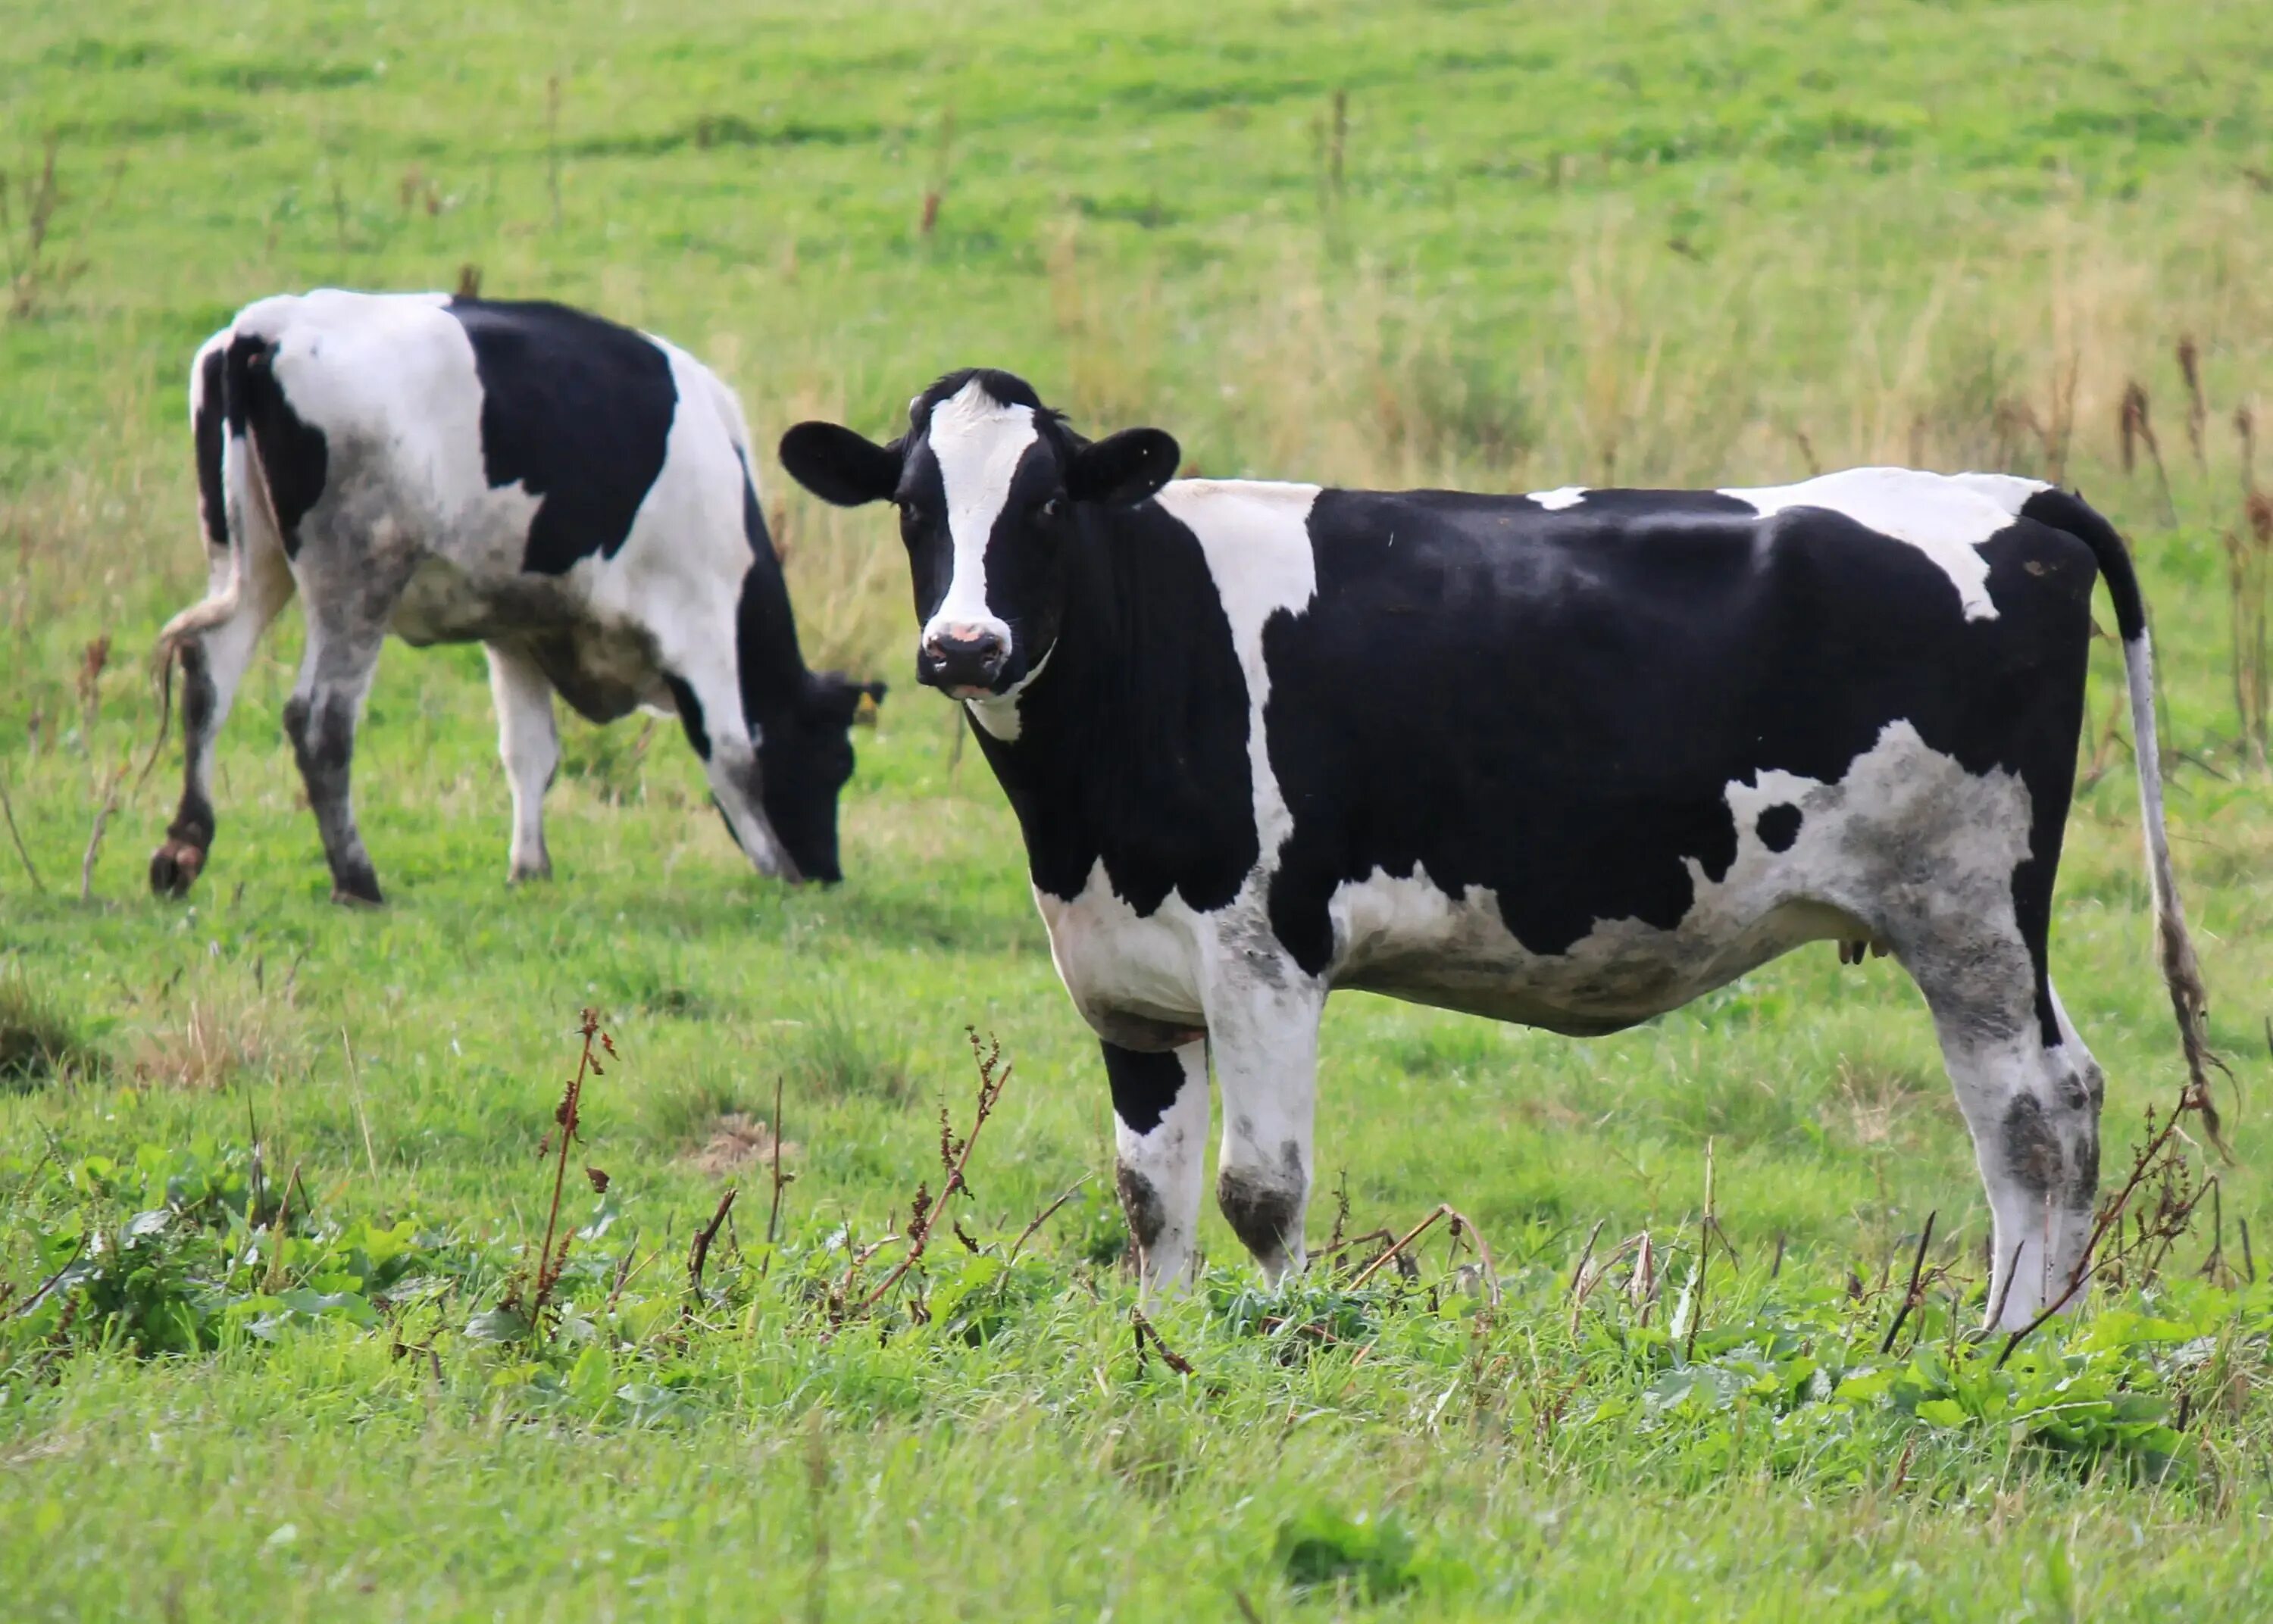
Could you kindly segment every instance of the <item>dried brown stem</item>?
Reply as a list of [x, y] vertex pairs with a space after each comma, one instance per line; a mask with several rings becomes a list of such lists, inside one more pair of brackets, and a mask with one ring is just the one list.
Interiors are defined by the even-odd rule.
[[559, 1233], [559, 1216], [570, 1147], [579, 1135], [581, 1094], [588, 1076], [605, 1074], [594, 1051], [596, 1040], [612, 1057], [615, 1046], [600, 1027], [597, 1009], [588, 1007], [581, 1011], [579, 1029], [581, 1040], [577, 1074], [566, 1083], [555, 1115], [555, 1178], [544, 1241], [539, 1252], [527, 1313], [533, 1334], [539, 1333], [553, 1292], [565, 1269], [569, 1237]]
[[0, 1322], [27, 1313], [43, 1301], [64, 1276], [84, 1254], [87, 1242], [87, 1236], [83, 1232], [71, 1254], [41, 1284], [31, 1296], [4, 1314], [0, 1314]]
[[772, 1124], [771, 1167], [771, 1198], [766, 1235], [766, 1244], [770, 1249], [776, 1242], [782, 1194], [784, 1181], [781, 1169], [781, 1155], [783, 1124], [782, 1114], [784, 1081], [777, 1074], [776, 1081], [776, 1105]]
[[1087, 1182], [1092, 1175], [1084, 1173], [1039, 1211], [1023, 1230], [1007, 1255], [1007, 1261], [1014, 1261], [1028, 1239]]
[[1476, 1246], [1490, 1301], [1496, 1307], [1501, 1300], [1501, 1291], [1489, 1251], [1477, 1226], [1446, 1202], [1439, 1205], [1376, 1258], [1351, 1281], [1348, 1289], [1354, 1291], [1363, 1286], [1375, 1274], [1407, 1249], [1418, 1238], [1440, 1219], [1451, 1218], [1456, 1234], [1464, 1230]]
[[1918, 1242], [1903, 1300], [1894, 1314], [1881, 1345], [1881, 1356], [1892, 1354], [1898, 1336], [1909, 1313], [1922, 1304], [1921, 1276], [1926, 1254], [1938, 1216], [1937, 1209], [1930, 1212]]
[[31, 858], [15, 819], [4, 774], [0, 774], [0, 816], [4, 816], [16, 851], [35, 892], [44, 894], [44, 885]]
[[[2101, 1243], [2119, 1221], [2131, 1201], [2153, 1171], [2165, 1167], [2163, 1158], [2179, 1134], [2180, 1123], [2189, 1112], [2202, 1110], [2201, 1092], [2189, 1083], [2177, 1105], [2134, 1156], [2132, 1167], [2124, 1185], [2101, 1209], [2066, 1289], [2028, 1323], [2010, 1335], [1995, 1365], [2000, 1370], [2024, 1340], [2079, 1296], [2098, 1269], [2095, 1257]], [[2181, 1225], [2200, 1198], [2199, 1194], [2179, 1212], [2177, 1222]], [[2012, 1270], [2007, 1271], [2008, 1290]]]
[[971, 1133], [958, 1143], [953, 1137], [943, 1106], [941, 1113], [941, 1155], [948, 1175], [937, 1199], [911, 1216], [908, 1252], [877, 1286], [848, 1311], [848, 1318], [866, 1315], [895, 1289], [923, 1255], [932, 1234], [952, 1196], [967, 1188], [967, 1169], [978, 1139], [1009, 1080], [1012, 1067], [1001, 1063], [1000, 1042], [990, 1040], [985, 1053], [975, 1029], [966, 1029], [979, 1080]]
[[691, 1317], [702, 1298], [704, 1271], [710, 1248], [726, 1221], [738, 1193], [735, 1187], [730, 1186], [724, 1193], [709, 1223], [695, 1234], [690, 1246], [687, 1264], [690, 1300], [681, 1317]]
[[109, 819], [115, 810], [130, 760], [124, 761], [111, 775], [105, 787], [103, 797], [94, 818], [82, 861], [80, 902], [91, 901], [93, 872]]
[[1180, 1375], [1189, 1376], [1196, 1373], [1194, 1365], [1169, 1347], [1140, 1308], [1132, 1306], [1130, 1314], [1136, 1353], [1140, 1368], [1144, 1358], [1147, 1340], [1172, 1371]]

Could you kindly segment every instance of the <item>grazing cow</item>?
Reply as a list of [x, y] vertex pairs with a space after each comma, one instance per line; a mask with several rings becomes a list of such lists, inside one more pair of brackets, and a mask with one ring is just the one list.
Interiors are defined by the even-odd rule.
[[541, 803], [559, 760], [551, 693], [597, 722], [651, 705], [679, 715], [731, 832], [759, 871], [789, 879], [838, 879], [836, 797], [853, 768], [848, 730], [859, 699], [885, 690], [805, 669], [783, 576], [761, 517], [739, 402], [715, 375], [673, 345], [555, 304], [323, 290], [251, 303], [198, 352], [190, 388], [200, 505], [211, 573], [207, 598], [169, 624], [161, 641], [183, 664], [186, 776], [178, 812], [149, 868], [155, 893], [184, 894], [204, 865], [215, 828], [209, 787], [214, 740], [260, 633], [297, 588], [306, 602], [306, 654], [285, 717], [340, 900], [377, 904], [381, 896], [349, 805], [349, 765], [357, 719], [388, 630], [411, 644], [484, 642], [514, 808], [510, 878], [549, 877]]
[[1812, 939], [1883, 945], [1909, 970], [1928, 999], [1994, 1213], [1994, 1315], [2015, 1327], [2066, 1295], [2092, 1221], [2103, 1081], [2047, 976], [2049, 915], [2082, 720], [2093, 580], [2107, 579], [2126, 651], [2149, 864], [2167, 979], [2198, 1088], [2202, 996], [2172, 873], [2157, 774], [2149, 643], [2134, 573], [2116, 532], [2077, 498], [2027, 478], [1863, 468], [1767, 490], [1382, 493], [1172, 476], [1179, 447], [1155, 428], [1084, 440], [1015, 376], [981, 370], [950, 375], [914, 400], [906, 434], [882, 447], [837, 424], [799, 424], [780, 448], [791, 474], [832, 503], [895, 502], [913, 571], [921, 680], [962, 700], [1021, 824], [1056, 967], [1102, 1045], [1116, 1120], [1119, 1187], [1150, 1284], [1174, 1282], [1189, 1267], [1201, 1191], [1210, 1059], [1224, 1100], [1217, 1200], [1269, 1277], [1302, 1262], [1318, 1023], [1328, 991], [1350, 986], [1579, 1036], [1612, 1032], [1673, 1009]]

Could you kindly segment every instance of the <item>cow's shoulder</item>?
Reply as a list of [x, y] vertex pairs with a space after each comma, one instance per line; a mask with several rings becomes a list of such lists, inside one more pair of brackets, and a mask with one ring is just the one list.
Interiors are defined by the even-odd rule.
[[530, 528], [522, 566], [533, 573], [562, 574], [588, 556], [613, 557], [628, 537], [635, 514], [663, 470], [680, 395], [670, 352], [646, 334], [550, 303], [453, 299], [446, 307], [470, 341], [481, 395], [480, 426], [484, 475], [491, 488], [516, 484], [544, 500]]

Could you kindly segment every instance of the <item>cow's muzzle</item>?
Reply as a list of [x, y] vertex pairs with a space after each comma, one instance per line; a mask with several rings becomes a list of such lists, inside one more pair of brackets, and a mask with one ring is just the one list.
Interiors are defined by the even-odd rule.
[[919, 647], [918, 673], [919, 680], [958, 698], [980, 698], [993, 692], [1010, 658], [1008, 640], [999, 632], [981, 625], [953, 622], [926, 632]]

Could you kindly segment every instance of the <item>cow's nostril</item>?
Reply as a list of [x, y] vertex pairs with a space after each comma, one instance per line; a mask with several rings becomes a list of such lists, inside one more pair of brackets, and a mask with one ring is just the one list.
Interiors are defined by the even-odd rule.
[[949, 628], [925, 639], [925, 651], [935, 659], [959, 662], [986, 663], [999, 662], [1006, 655], [1004, 640], [992, 632], [976, 631], [967, 633]]

